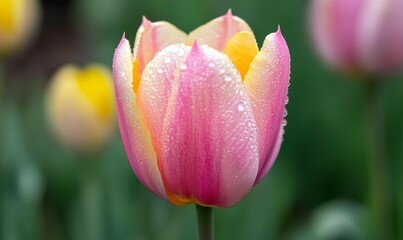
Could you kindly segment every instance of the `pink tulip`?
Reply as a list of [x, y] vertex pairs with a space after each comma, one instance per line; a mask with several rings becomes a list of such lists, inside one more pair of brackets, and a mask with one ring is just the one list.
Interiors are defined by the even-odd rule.
[[397, 70], [403, 66], [403, 0], [312, 0], [310, 16], [314, 40], [319, 52], [328, 63], [336, 68], [348, 71], [357, 72], [364, 74], [380, 74]]
[[252, 31], [245, 21], [233, 15], [229, 11], [226, 15], [213, 20], [187, 35], [168, 22], [151, 22], [144, 18], [137, 34], [132, 54], [128, 40], [123, 37], [116, 50], [113, 61], [113, 70], [118, 119], [124, 147], [132, 168], [140, 181], [158, 196], [176, 205], [195, 203], [206, 206], [229, 207], [240, 201], [265, 175], [272, 165], [278, 154], [282, 140], [283, 128], [282, 124], [285, 108], [290, 71], [290, 58], [288, 48], [280, 30], [267, 36], [262, 47], [259, 51]]

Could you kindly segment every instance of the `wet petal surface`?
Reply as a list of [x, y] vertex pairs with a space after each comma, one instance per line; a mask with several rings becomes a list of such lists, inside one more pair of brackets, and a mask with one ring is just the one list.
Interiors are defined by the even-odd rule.
[[287, 45], [279, 29], [276, 33], [268, 34], [260, 51], [251, 63], [250, 68], [245, 77], [244, 83], [250, 100], [257, 125], [259, 142], [259, 171], [256, 183], [267, 173], [277, 156], [274, 152], [278, 152], [279, 146], [281, 144], [282, 132], [280, 130], [282, 126], [287, 98], [289, 78], [290, 78], [290, 57]]
[[[151, 118], [155, 117], [159, 121], [147, 120], [154, 129], [158, 129], [152, 139], [163, 137], [159, 143], [158, 158], [159, 167], [169, 199], [174, 204], [181, 205], [194, 202], [205, 205], [224, 207], [232, 206], [239, 201], [249, 192], [256, 178], [258, 163], [256, 126], [249, 100], [239, 74], [227, 56], [209, 47], [194, 45], [192, 49], [185, 48], [185, 56], [179, 61], [175, 56], [183, 47], [178, 47], [177, 52], [172, 49], [157, 55], [150, 65], [155, 67], [167, 64], [167, 56], [177, 65], [166, 75], [171, 79], [154, 77], [154, 81], [165, 81], [171, 83], [171, 90], [163, 119], [162, 133], [160, 126], [162, 115], [158, 115], [158, 110], [148, 114]], [[152, 88], [140, 86], [140, 95], [146, 96], [151, 99], [161, 98], [161, 102], [167, 98], [161, 96], [164, 91], [153, 91]]]
[[157, 156], [151, 141], [151, 137], [137, 106], [137, 100], [132, 87], [133, 74], [132, 67], [132, 57], [129, 42], [123, 37], [115, 52], [113, 63], [113, 72], [118, 121], [121, 135], [126, 154], [133, 169], [140, 181], [154, 193], [162, 198], [167, 198], [160, 174], [157, 165]]

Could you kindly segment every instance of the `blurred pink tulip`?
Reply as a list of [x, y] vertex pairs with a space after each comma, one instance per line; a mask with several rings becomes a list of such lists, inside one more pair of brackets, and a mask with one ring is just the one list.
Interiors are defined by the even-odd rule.
[[144, 18], [136, 36], [133, 55], [128, 40], [123, 37], [115, 52], [113, 63], [116, 102], [121, 136], [126, 153], [131, 165], [139, 180], [158, 196], [176, 205], [195, 203], [206, 206], [229, 207], [240, 201], [256, 183], [260, 181], [271, 167], [278, 154], [282, 140], [283, 130], [283, 123], [290, 71], [290, 57], [288, 48], [280, 30], [267, 36], [262, 47], [259, 51], [252, 31], [245, 21], [233, 15], [229, 11], [226, 15], [213, 20], [187, 35], [168, 22], [151, 22]]
[[312, 0], [310, 16], [314, 40], [319, 52], [326, 61], [335, 68], [351, 72], [357, 72], [364, 75], [373, 74], [382, 74], [395, 71], [403, 67], [403, 0]]

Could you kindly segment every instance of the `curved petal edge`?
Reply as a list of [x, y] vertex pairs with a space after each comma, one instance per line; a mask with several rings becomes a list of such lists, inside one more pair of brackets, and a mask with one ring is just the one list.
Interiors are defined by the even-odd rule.
[[149, 21], [146, 17], [143, 17], [142, 23], [137, 32], [134, 47], [133, 62], [138, 61], [138, 68], [137, 73], [140, 78], [144, 69], [149, 62], [154, 58], [155, 54], [164, 48], [172, 44], [181, 43], [185, 41], [188, 35], [176, 27], [168, 22], [163, 21], [153, 22]]
[[189, 35], [186, 41], [187, 44], [192, 45], [196, 39], [200, 45], [205, 44], [220, 51], [223, 51], [228, 40], [236, 33], [243, 31], [247, 31], [252, 32], [252, 31], [248, 24], [242, 19], [236, 16], [233, 16], [231, 10], [228, 10], [227, 14], [223, 16], [216, 18], [192, 31]]
[[125, 38], [124, 34], [122, 39], [115, 51], [113, 62], [113, 73], [116, 103], [117, 107], [117, 116], [121, 135], [126, 154], [133, 170], [140, 181], [154, 193], [163, 199], [167, 198], [166, 194], [157, 165], [157, 157], [153, 147], [148, 129], [146, 128], [142, 117], [137, 106], [136, 97], [132, 88], [133, 75], [132, 70], [132, 56], [129, 42]]
[[250, 100], [257, 125], [258, 135], [259, 163], [259, 169], [255, 184], [260, 181], [270, 168], [275, 160], [281, 144], [282, 134], [281, 130], [283, 123], [286, 101], [288, 101], [288, 87], [290, 76], [290, 56], [288, 47], [283, 37], [279, 28], [276, 33], [272, 33], [267, 36], [261, 49], [252, 62], [250, 68], [245, 77], [244, 83]]

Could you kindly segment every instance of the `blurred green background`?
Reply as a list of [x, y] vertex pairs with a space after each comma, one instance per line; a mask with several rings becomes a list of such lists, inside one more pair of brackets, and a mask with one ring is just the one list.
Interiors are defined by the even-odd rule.
[[[1, 70], [4, 77], [0, 97], [0, 239], [196, 239], [196, 220], [194, 206], [176, 207], [152, 195], [137, 179], [131, 169], [125, 155], [117, 128], [113, 138], [105, 148], [95, 156], [84, 156], [70, 152], [61, 145], [50, 132], [44, 111], [44, 98], [50, 77], [58, 67], [68, 63], [83, 65], [94, 61], [111, 66], [114, 51], [124, 31], [132, 43], [143, 14], [152, 21], [166, 20], [187, 32], [225, 13], [230, 7], [234, 14], [246, 20], [253, 30], [260, 46], [267, 34], [276, 30], [279, 24], [290, 49], [292, 62], [286, 134], [277, 162], [267, 176], [241, 203], [230, 209], [216, 209], [215, 214], [216, 239], [260, 239], [321, 240], [377, 239], [369, 222], [371, 209], [369, 202], [370, 177], [368, 156], [365, 84], [330, 71], [316, 55], [310, 42], [307, 21], [307, 1], [297, 0], [192, 1], [184, 0], [42, 0], [42, 22], [37, 36], [24, 51], [6, 59]], [[390, 228], [395, 239], [403, 239], [403, 192], [401, 186], [403, 176], [403, 75], [385, 77], [381, 85], [388, 168], [387, 176], [390, 184], [392, 220]]]

